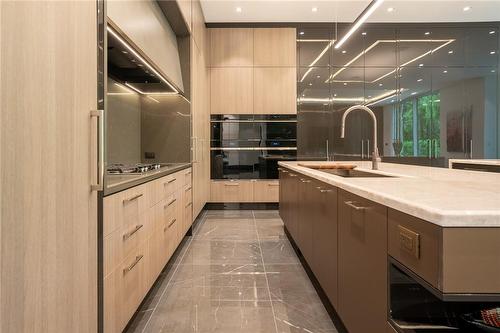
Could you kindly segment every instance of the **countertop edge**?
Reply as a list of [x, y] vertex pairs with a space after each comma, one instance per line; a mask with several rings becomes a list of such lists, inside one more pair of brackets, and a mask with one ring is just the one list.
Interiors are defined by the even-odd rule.
[[315, 179], [329, 184], [377, 203], [429, 222], [441, 227], [500, 227], [500, 216], [498, 212], [480, 211], [475, 212], [451, 211], [445, 211], [429, 207], [419, 205], [385, 194], [368, 190], [360, 186], [349, 184], [347, 180], [342, 179], [336, 180], [333, 175], [325, 175], [323, 178], [316, 174], [317, 170], [309, 170], [304, 167], [291, 164], [284, 162], [279, 162], [279, 165]]

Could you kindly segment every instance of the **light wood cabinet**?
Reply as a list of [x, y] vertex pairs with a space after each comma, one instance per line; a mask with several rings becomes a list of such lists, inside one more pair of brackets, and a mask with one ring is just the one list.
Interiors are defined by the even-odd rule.
[[192, 1], [190, 0], [176, 0], [178, 4], [181, 13], [187, 25], [189, 30], [192, 30]]
[[90, 145], [95, 136], [91, 129], [90, 111], [97, 109], [97, 1], [0, 1], [1, 60], [0, 65], [0, 122], [1, 126], [0, 155], [0, 193], [1, 198], [0, 225], [0, 331], [6, 333], [48, 332], [53, 333], [73, 332], [86, 333], [97, 332], [97, 192], [90, 190], [91, 177], [96, 169], [92, 159]]
[[279, 180], [256, 180], [253, 184], [253, 202], [264, 203], [273, 203], [279, 201]]
[[254, 43], [253, 28], [212, 28], [210, 31], [211, 38], [210, 57], [210, 67], [253, 67]]
[[210, 85], [211, 91], [210, 106], [211, 114], [252, 114], [254, 109], [253, 104], [253, 91], [254, 87], [253, 80], [253, 68], [239, 67], [232, 68], [228, 67], [226, 68], [210, 68]]
[[104, 198], [104, 224], [114, 225], [114, 229], [104, 236], [104, 326], [107, 333], [121, 332], [125, 327], [146, 294], [182, 240], [192, 223], [191, 207], [185, 203], [192, 203], [191, 180], [191, 167], [175, 173], [115, 194]]
[[249, 180], [233, 180], [235, 181], [211, 180], [211, 202], [225, 203], [236, 203], [253, 202], [253, 182]]
[[254, 65], [257, 66], [284, 67], [296, 67], [296, 28], [254, 28]]
[[255, 114], [297, 114], [296, 84], [296, 69], [293, 67], [256, 67], [254, 70], [254, 101], [253, 106]]
[[[387, 239], [387, 208], [378, 204], [344, 191], [340, 189], [338, 204], [339, 227], [338, 268], [338, 306], [337, 310], [349, 333], [384, 332], [387, 328]], [[360, 313], [363, 313], [363, 320], [360, 320]]]

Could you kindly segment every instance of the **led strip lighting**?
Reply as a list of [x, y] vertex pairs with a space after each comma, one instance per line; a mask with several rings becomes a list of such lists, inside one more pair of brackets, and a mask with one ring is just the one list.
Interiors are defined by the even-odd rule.
[[110, 33], [123, 45], [136, 57], [145, 65], [175, 92], [169, 93], [145, 93], [127, 83], [126, 84], [127, 86], [141, 94], [178, 94], [179, 92], [171, 83], [152, 66], [140, 55], [136, 51], [117, 33], [108, 25], [106, 30]]
[[306, 42], [304, 41], [313, 42], [325, 42], [329, 43], [327, 45], [322, 51], [311, 63], [308, 67], [310, 68], [305, 72], [305, 73], [299, 82], [303, 82], [304, 80], [310, 73], [313, 69], [312, 67], [320, 60], [323, 56], [332, 46], [335, 42], [335, 40], [330, 40], [326, 39], [326, 40], [321, 39], [317, 39], [315, 40], [297, 40], [300, 42]]
[[406, 90], [402, 88], [398, 90], [391, 90], [382, 94], [367, 100], [363, 97], [341, 98], [336, 97], [330, 98], [308, 98], [304, 97], [298, 98], [298, 102], [309, 103], [320, 103], [343, 102], [352, 102], [363, 103], [366, 105], [372, 105], [394, 96], [399, 92], [400, 93]]
[[[406, 62], [400, 66], [389, 72], [371, 81], [365, 83], [375, 83], [384, 78], [394, 73], [399, 69], [412, 63], [430, 54], [435, 52], [444, 47], [455, 41], [455, 39], [434, 40], [417, 39], [413, 40], [378, 40], [371, 45], [366, 49], [352, 59], [336, 72], [329, 77], [324, 83], [337, 82], [349, 82], [340, 80], [336, 81], [332, 80], [336, 77], [342, 72], [349, 66], [361, 57], [367, 53], [379, 44], [382, 43], [413, 42], [433, 42], [444, 43], [439, 46], [420, 55]], [[364, 81], [358, 81], [361, 82], [366, 82]]]

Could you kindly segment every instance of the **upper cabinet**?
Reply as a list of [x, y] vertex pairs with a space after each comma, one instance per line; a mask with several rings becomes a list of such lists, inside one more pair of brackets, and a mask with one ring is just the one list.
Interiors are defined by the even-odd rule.
[[[182, 91], [184, 91], [181, 67], [179, 56], [179, 50], [176, 36], [169, 24], [157, 2], [152, 0], [140, 1], [110, 0], [106, 2], [107, 6], [107, 15], [114, 25], [120, 30], [145, 54], [149, 57], [168, 78], [172, 82]], [[143, 23], [148, 21], [148, 25]]]
[[190, 30], [192, 30], [192, 4], [191, 0], [177, 0], [179, 7], [180, 10], [189, 29]]
[[242, 68], [210, 68], [210, 86], [211, 90], [210, 107], [212, 114], [253, 114], [253, 72], [252, 68], [240, 67]]
[[290, 68], [270, 67], [256, 67], [254, 70], [254, 114], [296, 114], [296, 69], [291, 67]]
[[291, 67], [296, 65], [296, 28], [255, 28], [254, 31], [254, 66], [264, 66], [287, 67]]
[[254, 61], [253, 57], [254, 51], [254, 42], [253, 33], [254, 29], [248, 28], [216, 28], [210, 29], [211, 33], [211, 45], [210, 49], [211, 67], [238, 67], [253, 66]]

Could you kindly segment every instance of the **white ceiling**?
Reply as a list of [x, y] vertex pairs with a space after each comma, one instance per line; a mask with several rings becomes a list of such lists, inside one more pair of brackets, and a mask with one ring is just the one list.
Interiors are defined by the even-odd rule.
[[[207, 23], [260, 22], [352, 22], [370, 2], [369, 0], [200, 0]], [[438, 1], [428, 0], [386, 0], [376, 12], [369, 18], [368, 22], [487, 22], [500, 21], [500, 0], [472, 0], [467, 1], [445, 0]], [[467, 6], [472, 8], [466, 12], [462, 9]], [[390, 7], [395, 9], [391, 12], [387, 11]], [[241, 8], [241, 12], [237, 12], [236, 7]], [[316, 12], [311, 11], [313, 7], [317, 8]]]

